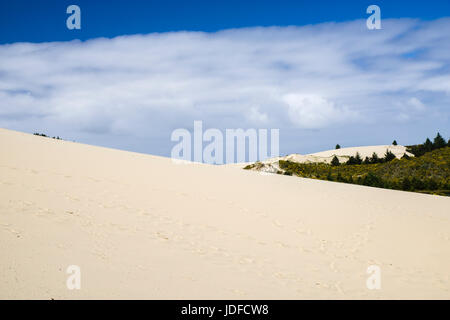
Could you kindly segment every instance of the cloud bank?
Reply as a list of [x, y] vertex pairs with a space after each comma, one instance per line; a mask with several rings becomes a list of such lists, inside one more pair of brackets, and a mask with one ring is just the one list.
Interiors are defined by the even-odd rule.
[[426, 133], [449, 129], [450, 83], [450, 17], [428, 22], [408, 19], [383, 20], [383, 30], [367, 30], [364, 20], [341, 23], [329, 23], [299, 27], [273, 27], [224, 30], [216, 33], [185, 32], [124, 36], [111, 39], [93, 39], [85, 42], [17, 43], [0, 46], [0, 126], [30, 132], [39, 131], [90, 143], [169, 156], [171, 147], [170, 132], [177, 128], [192, 128], [194, 120], [203, 120], [205, 127], [226, 128], [279, 128], [281, 153], [317, 151], [324, 147], [319, 141], [311, 141], [312, 133], [319, 140], [336, 137], [348, 143], [359, 144], [357, 130], [384, 130], [384, 134], [373, 134], [370, 143], [398, 135], [405, 138], [417, 134], [421, 141]]

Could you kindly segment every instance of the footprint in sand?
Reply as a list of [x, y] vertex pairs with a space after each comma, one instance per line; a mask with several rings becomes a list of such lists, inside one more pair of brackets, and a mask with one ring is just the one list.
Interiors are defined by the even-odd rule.
[[285, 243], [280, 241], [276, 241], [277, 245], [284, 248], [290, 248], [291, 246]]
[[231, 289], [231, 291], [235, 294], [242, 296], [248, 295], [247, 294], [246, 292], [239, 289]]
[[[53, 215], [54, 213], [53, 211], [48, 208], [39, 208], [39, 213], [43, 213], [45, 215]], [[37, 214], [41, 216], [43, 215], [39, 214]]]
[[273, 220], [273, 224], [276, 226], [281, 228], [284, 227], [283, 224], [282, 224], [277, 220]]
[[336, 268], [335, 261], [332, 261], [329, 266], [332, 271], [336, 273], [338, 272], [338, 269]]
[[239, 263], [242, 264], [250, 264], [254, 263], [254, 260], [251, 258], [247, 257], [243, 257], [239, 259]]
[[158, 231], [156, 234], [159, 238], [165, 240], [169, 240], [169, 237], [163, 233]]
[[345, 295], [344, 291], [343, 290], [341, 287], [340, 282], [339, 282], [334, 285], [334, 286], [339, 293], [343, 295]]
[[152, 214], [148, 212], [144, 211], [140, 211], [140, 214], [144, 216], [152, 216]]
[[21, 236], [20, 232], [14, 229], [6, 229], [9, 231], [13, 234], [18, 238], [22, 237]]

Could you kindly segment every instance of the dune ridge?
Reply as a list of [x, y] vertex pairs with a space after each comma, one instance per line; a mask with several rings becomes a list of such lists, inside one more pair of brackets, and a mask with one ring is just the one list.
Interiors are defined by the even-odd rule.
[[[300, 154], [292, 154], [266, 159], [259, 162], [263, 166], [258, 167], [258, 171], [270, 173], [276, 173], [281, 170], [279, 166], [279, 161], [281, 160], [302, 163], [325, 163], [330, 164], [335, 155], [341, 163], [346, 163], [352, 155], [354, 158], [358, 152], [362, 159], [369, 158], [375, 153], [379, 158], [383, 158], [388, 150], [392, 152], [398, 159], [402, 158], [405, 154], [410, 157], [415, 157], [412, 153], [408, 152], [406, 147], [401, 145], [376, 145], [374, 146], [368, 146], [350, 147], [337, 149], [333, 149], [314, 153], [304, 155]], [[253, 162], [248, 162], [244, 163], [227, 164], [227, 166], [240, 168], [244, 168], [245, 166], [253, 164]]]

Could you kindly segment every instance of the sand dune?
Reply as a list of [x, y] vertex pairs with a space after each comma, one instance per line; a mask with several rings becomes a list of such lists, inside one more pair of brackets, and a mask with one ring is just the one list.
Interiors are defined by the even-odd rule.
[[[214, 166], [198, 164], [175, 164], [170, 159], [61, 141], [0, 129], [0, 298], [35, 298], [44, 299], [95, 298], [192, 299], [202, 298], [273, 299], [427, 298], [450, 299], [450, 198], [275, 175], [267, 175], [226, 166]], [[66, 269], [70, 264], [81, 267], [81, 290], [68, 290], [66, 286]], [[381, 290], [371, 290], [366, 287], [367, 269], [371, 264], [381, 267]]]

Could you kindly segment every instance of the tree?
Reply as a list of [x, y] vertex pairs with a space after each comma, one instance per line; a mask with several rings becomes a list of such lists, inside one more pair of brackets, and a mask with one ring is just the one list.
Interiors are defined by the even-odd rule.
[[425, 152], [429, 152], [433, 150], [433, 144], [429, 138], [427, 138], [424, 144], [424, 146]]
[[336, 149], [340, 149], [341, 147], [338, 143], [335, 148]]
[[369, 157], [366, 156], [363, 162], [363, 164], [370, 164], [371, 162], [369, 158]]
[[357, 164], [356, 160], [354, 156], [350, 156], [347, 162], [345, 163], [348, 165], [352, 165]]
[[371, 163], [374, 164], [380, 162], [380, 160], [377, 154], [378, 153], [373, 152], [372, 157], [370, 159]]
[[392, 145], [396, 145], [395, 146], [397, 145], [397, 141], [395, 139], [392, 143]]
[[444, 147], [445, 147], [446, 143], [442, 136], [441, 136], [439, 132], [438, 132], [436, 137], [434, 139], [433, 145], [434, 149], [438, 149]]
[[340, 162], [336, 155], [335, 155], [332, 160], [331, 163], [332, 166], [339, 166], [340, 164]]
[[362, 163], [362, 159], [359, 153], [357, 152], [355, 156], [350, 156], [348, 161], [346, 163], [347, 165], [351, 165], [360, 164]]
[[357, 152], [355, 158], [355, 159], [357, 163], [357, 164], [361, 164], [362, 163], [362, 159], [359, 153], [360, 152]]
[[384, 158], [385, 162], [388, 162], [393, 160], [397, 157], [389, 150], [386, 150], [385, 156]]

